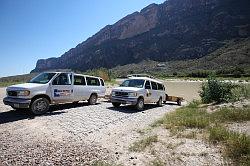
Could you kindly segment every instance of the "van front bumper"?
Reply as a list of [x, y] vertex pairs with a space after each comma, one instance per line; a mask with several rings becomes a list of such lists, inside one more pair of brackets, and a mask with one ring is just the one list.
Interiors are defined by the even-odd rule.
[[5, 97], [3, 100], [4, 104], [7, 105], [8, 105], [14, 108], [29, 108], [29, 106], [31, 102], [31, 100], [29, 99], [23, 99], [17, 98]]
[[132, 105], [136, 105], [137, 103], [137, 98], [125, 98], [115, 97], [111, 97], [111, 102], [114, 103], [128, 104]]

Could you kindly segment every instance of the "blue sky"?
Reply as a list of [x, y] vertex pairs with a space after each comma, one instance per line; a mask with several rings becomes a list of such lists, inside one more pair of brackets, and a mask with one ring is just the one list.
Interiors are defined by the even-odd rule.
[[28, 73], [35, 68], [36, 60], [52, 57], [58, 57], [84, 40], [93, 35], [106, 25], [114, 23], [125, 16], [136, 11], [139, 11], [143, 8], [152, 3], [161, 3], [165, 0], [0, 0], [0, 77]]

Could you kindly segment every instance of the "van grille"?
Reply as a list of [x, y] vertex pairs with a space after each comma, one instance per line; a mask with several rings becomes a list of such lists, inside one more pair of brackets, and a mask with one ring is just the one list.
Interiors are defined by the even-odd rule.
[[8, 96], [17, 96], [17, 92], [15, 91], [9, 91], [7, 92]]
[[128, 92], [115, 92], [115, 96], [120, 97], [128, 97]]

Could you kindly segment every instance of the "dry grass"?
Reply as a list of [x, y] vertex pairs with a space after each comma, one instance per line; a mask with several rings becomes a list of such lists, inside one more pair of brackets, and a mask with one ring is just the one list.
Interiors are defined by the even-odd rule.
[[154, 136], [149, 136], [139, 141], [133, 143], [133, 145], [129, 147], [129, 150], [132, 151], [139, 152], [145, 150], [146, 148], [147, 147], [151, 145], [153, 144], [151, 143], [158, 142], [158, 138], [155, 134]]
[[166, 115], [161, 119], [155, 122], [152, 126], [155, 127], [160, 125], [168, 129], [172, 134], [178, 137], [184, 137], [192, 139], [196, 139], [198, 135], [194, 132], [190, 132], [185, 134], [186, 129], [190, 128], [197, 129], [202, 132], [204, 136], [203, 138], [207, 138], [212, 143], [221, 143], [224, 147], [224, 154], [229, 157], [234, 161], [242, 165], [250, 165], [250, 137], [245, 134], [242, 134], [230, 131], [224, 127], [227, 123], [231, 122], [235, 122], [250, 121], [250, 107], [248, 106], [241, 108], [222, 108], [212, 113], [207, 113], [205, 107], [200, 107], [200, 102], [191, 102], [188, 106], [177, 109], [177, 110]]

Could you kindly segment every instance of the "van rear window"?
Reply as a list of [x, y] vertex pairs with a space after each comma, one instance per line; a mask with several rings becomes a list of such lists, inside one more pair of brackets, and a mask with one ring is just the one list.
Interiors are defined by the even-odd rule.
[[158, 88], [157, 87], [157, 83], [156, 83], [152, 81], [151, 84], [153, 90], [157, 90]]
[[82, 76], [74, 76], [74, 85], [86, 85], [85, 78]]
[[158, 84], [158, 90], [164, 90], [164, 86], [163, 85], [158, 83], [157, 86]]
[[88, 77], [86, 77], [87, 85], [92, 86], [100, 86], [100, 82], [98, 78]]

